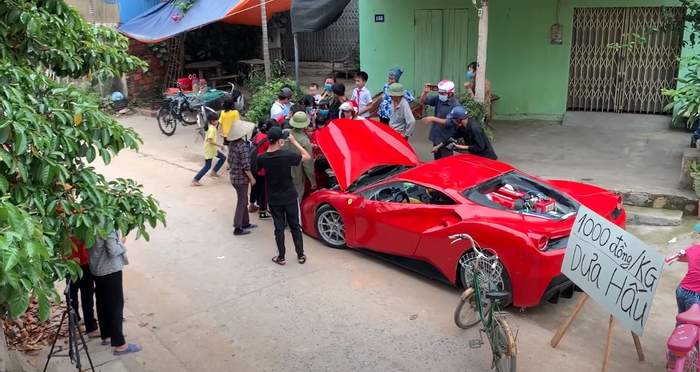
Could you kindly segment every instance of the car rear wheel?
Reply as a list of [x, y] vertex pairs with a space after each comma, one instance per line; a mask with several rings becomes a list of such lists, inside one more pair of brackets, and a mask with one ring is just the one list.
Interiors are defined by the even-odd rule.
[[330, 247], [338, 249], [347, 247], [346, 246], [344, 224], [340, 213], [331, 206], [326, 204], [320, 207], [316, 213], [315, 223], [318, 234], [321, 240]]
[[[499, 258], [493, 266], [493, 261], [485, 260], [480, 261], [480, 269], [482, 276], [480, 277], [481, 293], [485, 293], [489, 291], [503, 291], [512, 293], [512, 289], [510, 279], [507, 272]], [[472, 287], [473, 279], [473, 264], [476, 259], [476, 254], [472, 249], [463, 255], [460, 259], [458, 270], [459, 278], [462, 284], [465, 288]], [[512, 302], [512, 298], [502, 303], [502, 307], [508, 307]]]

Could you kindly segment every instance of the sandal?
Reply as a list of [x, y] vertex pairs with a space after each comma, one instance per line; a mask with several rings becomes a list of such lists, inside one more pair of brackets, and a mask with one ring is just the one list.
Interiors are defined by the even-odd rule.
[[113, 354], [114, 356], [118, 356], [127, 354], [131, 353], [135, 353], [144, 350], [141, 346], [137, 344], [133, 344], [129, 343], [126, 349], [121, 351], [114, 350]]
[[269, 213], [267, 211], [263, 211], [259, 213], [259, 218], [262, 219], [266, 219], [271, 217]]
[[283, 259], [281, 259], [277, 256], [276, 256], [272, 258], [272, 261], [279, 265], [285, 265], [286, 263], [287, 262]]
[[306, 262], [307, 258], [305, 255], [301, 255], [303, 256], [298, 257], [298, 260], [299, 264], [304, 264]]

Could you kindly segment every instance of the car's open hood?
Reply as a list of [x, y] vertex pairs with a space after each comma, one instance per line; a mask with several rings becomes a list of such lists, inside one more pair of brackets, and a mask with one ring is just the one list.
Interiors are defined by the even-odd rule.
[[361, 120], [337, 119], [318, 131], [316, 138], [319, 146], [334, 172], [341, 190], [345, 190], [358, 178], [367, 171], [380, 165], [395, 165], [414, 166], [419, 164], [419, 160], [414, 150], [402, 136], [386, 125], [365, 119]]

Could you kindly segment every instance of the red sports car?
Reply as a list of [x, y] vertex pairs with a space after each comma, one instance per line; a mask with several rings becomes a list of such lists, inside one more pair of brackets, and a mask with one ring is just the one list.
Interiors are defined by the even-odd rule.
[[457, 155], [422, 164], [412, 147], [399, 135], [387, 126], [367, 120], [352, 120], [340, 119], [333, 122], [316, 133], [316, 140], [325, 159], [332, 182], [332, 187], [314, 192], [303, 201], [301, 210], [303, 229], [308, 234], [335, 248], [345, 247], [363, 249], [394, 258], [403, 265], [428, 267], [454, 285], [464, 286], [468, 274], [459, 262], [470, 250], [468, 244], [451, 245], [447, 236], [458, 233], [468, 233], [484, 248], [498, 255], [502, 268], [498, 286], [512, 293], [512, 304], [518, 307], [534, 306], [545, 300], [555, 300], [562, 294], [573, 291], [573, 285], [560, 271], [568, 236], [579, 205], [583, 204], [620, 226], [624, 226], [626, 215], [618, 195], [595, 186], [571, 181], [542, 180], [524, 173], [504, 163], [470, 155]]

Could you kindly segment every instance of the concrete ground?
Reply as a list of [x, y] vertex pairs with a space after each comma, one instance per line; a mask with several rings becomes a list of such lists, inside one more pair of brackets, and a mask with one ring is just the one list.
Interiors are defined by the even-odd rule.
[[[282, 268], [269, 261], [275, 253], [271, 222], [253, 220], [261, 226], [247, 237], [233, 237], [231, 227], [235, 196], [227, 178], [204, 179], [205, 187], [191, 188], [188, 184], [202, 162], [200, 145], [191, 127], [179, 127], [171, 138], [160, 135], [155, 119], [132, 115], [121, 122], [136, 129], [145, 141], [140, 152], [124, 152], [108, 167], [98, 167], [109, 177], [131, 177], [143, 183], [146, 191], [155, 195], [168, 214], [168, 226], [153, 231], [150, 242], [130, 239], [128, 244], [130, 264], [125, 271], [126, 316], [125, 329], [128, 341], [143, 344], [144, 352], [115, 359], [106, 348], [90, 341], [90, 351], [102, 371], [485, 371], [490, 369], [489, 348], [469, 349], [469, 340], [478, 338], [478, 330], [460, 330], [451, 319], [461, 291], [355, 251], [331, 249], [305, 236], [305, 247], [310, 260], [303, 266], [291, 261]], [[509, 309], [510, 318], [518, 330], [518, 371], [587, 371], [600, 369], [608, 317], [595, 303], [589, 301], [557, 350], [548, 347], [550, 338], [575, 305], [574, 298], [525, 310]], [[661, 371], [665, 363], [665, 341], [674, 324], [675, 305], [674, 289], [686, 269], [676, 264], [664, 272], [642, 341], [648, 361], [637, 362], [630, 334], [618, 326], [614, 335], [610, 371]], [[691, 220], [680, 227], [631, 230], [665, 254], [688, 245]], [[524, 129], [497, 125], [496, 151], [506, 160], [514, 156], [505, 151], [506, 133], [522, 133], [522, 148], [534, 154], [566, 154], [561, 145], [529, 150], [524, 142], [538, 143]], [[594, 168], [578, 175], [575, 171], [585, 159], [571, 164], [571, 171], [558, 175], [555, 171], [569, 169], [563, 165], [552, 169], [551, 177], [602, 178]], [[521, 165], [532, 165], [528, 171], [544, 170], [545, 161], [520, 158]], [[65, 361], [52, 363], [54, 370], [70, 371]], [[542, 127], [544, 131], [560, 133], [570, 128]], [[564, 146], [576, 145], [575, 140], [566, 140]], [[673, 236], [678, 238], [675, 244], [667, 243]]]

